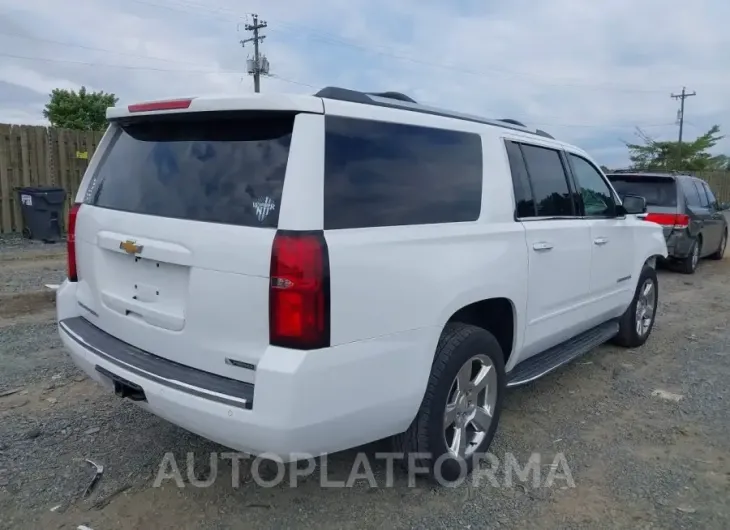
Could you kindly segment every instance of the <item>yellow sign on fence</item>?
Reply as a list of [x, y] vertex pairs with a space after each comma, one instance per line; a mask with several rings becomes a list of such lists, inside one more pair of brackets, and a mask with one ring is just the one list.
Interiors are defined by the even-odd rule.
[[88, 159], [88, 152], [84, 151], [77, 151], [76, 154], [76, 158], [79, 159]]

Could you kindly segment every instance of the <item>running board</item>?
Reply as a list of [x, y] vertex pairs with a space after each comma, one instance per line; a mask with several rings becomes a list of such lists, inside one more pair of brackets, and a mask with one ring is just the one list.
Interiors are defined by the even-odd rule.
[[614, 337], [619, 332], [619, 324], [617, 320], [611, 320], [541, 353], [527, 359], [516, 366], [507, 374], [508, 380], [507, 387], [513, 387], [520, 386], [531, 382], [547, 374], [585, 354]]

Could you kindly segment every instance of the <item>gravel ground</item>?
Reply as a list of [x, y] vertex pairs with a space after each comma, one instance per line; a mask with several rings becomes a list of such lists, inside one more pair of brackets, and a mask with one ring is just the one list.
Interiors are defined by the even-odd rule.
[[[503, 463], [509, 453], [523, 466], [532, 453], [540, 453], [541, 485], [512, 476], [513, 484], [507, 488], [503, 464], [496, 471], [497, 488], [485, 477], [479, 484], [437, 489], [421, 481], [409, 488], [406, 473], [396, 473], [395, 487], [370, 487], [362, 480], [350, 488], [322, 488], [315, 474], [292, 489], [285, 483], [269, 489], [245, 479], [239, 488], [231, 487], [231, 461], [218, 461], [217, 480], [208, 488], [194, 487], [186, 473], [186, 453], [195, 454], [195, 480], [214, 475], [206, 461], [210, 452], [227, 450], [180, 429], [104, 392], [77, 371], [63, 352], [53, 324], [53, 297], [38, 293], [39, 284], [56, 281], [63, 276], [62, 246], [0, 242], [0, 392], [18, 391], [0, 398], [0, 528], [74, 528], [83, 523], [96, 530], [150, 528], [165, 529], [296, 528], [730, 528], [730, 415], [727, 411], [730, 345], [727, 317], [730, 306], [730, 260], [703, 262], [694, 277], [660, 271], [660, 313], [650, 341], [637, 351], [606, 346], [532, 385], [509, 392], [492, 453]], [[347, 479], [358, 451], [386, 450], [383, 442], [328, 457], [328, 475], [331, 480]], [[152, 487], [166, 452], [173, 453], [186, 483], [179, 489], [171, 479]], [[544, 486], [552, 461], [562, 453], [575, 486], [558, 478], [551, 487]], [[83, 494], [94, 473], [86, 457], [105, 465], [104, 475], [87, 498]], [[384, 486], [385, 464], [373, 465], [379, 486]]]
[[29, 291], [42, 290], [47, 283], [60, 283], [65, 277], [64, 261], [65, 257], [65, 242], [47, 244], [18, 237], [6, 237], [0, 237], [0, 297], [10, 294], [25, 293]]
[[13, 234], [14, 235], [0, 235], [0, 259], [21, 259], [28, 260], [37, 254], [64, 253], [66, 244], [64, 240], [52, 243], [46, 243], [36, 240], [29, 240]]

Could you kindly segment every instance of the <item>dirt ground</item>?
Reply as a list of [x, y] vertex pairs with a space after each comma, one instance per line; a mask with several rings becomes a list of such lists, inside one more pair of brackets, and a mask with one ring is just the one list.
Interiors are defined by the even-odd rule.
[[[240, 487], [233, 488], [231, 461], [218, 461], [216, 479], [210, 487], [194, 487], [191, 482], [212, 476], [208, 454], [227, 450], [185, 431], [107, 393], [84, 377], [72, 364], [61, 347], [54, 324], [53, 296], [42, 286], [64, 278], [63, 246], [0, 241], [0, 528], [76, 528], [83, 524], [95, 530], [129, 529], [334, 528], [730, 528], [730, 414], [728, 410], [730, 370], [730, 261], [703, 261], [694, 277], [660, 271], [660, 312], [651, 338], [645, 346], [632, 351], [606, 346], [531, 385], [510, 391], [491, 453], [503, 462], [512, 454], [523, 466], [531, 454], [540, 453], [541, 483], [515, 478], [507, 486], [504, 468], [497, 469], [495, 481], [468, 482], [456, 488], [438, 488], [420, 480], [411, 488], [404, 473], [397, 473], [393, 488], [359, 481], [349, 488], [321, 487], [316, 473], [292, 488], [285, 482], [271, 488], [258, 485], [244, 470]], [[332, 480], [347, 479], [358, 451], [387, 450], [379, 443], [328, 457], [328, 475]], [[173, 453], [185, 482], [179, 488], [172, 479], [153, 487], [165, 453]], [[557, 455], [563, 455], [573, 484], [564, 479], [546, 485], [545, 477]], [[87, 458], [104, 465], [104, 474], [88, 496], [83, 495], [94, 474]], [[195, 475], [186, 476], [186, 454], [195, 455]], [[373, 467], [377, 477], [385, 477], [385, 464]]]

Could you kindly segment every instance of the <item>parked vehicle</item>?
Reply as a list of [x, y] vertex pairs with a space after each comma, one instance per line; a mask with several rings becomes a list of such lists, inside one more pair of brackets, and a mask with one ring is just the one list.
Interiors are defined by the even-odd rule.
[[451, 481], [487, 450], [497, 427], [506, 387], [527, 384], [609, 340], [628, 347], [642, 346], [651, 332], [659, 299], [655, 260], [668, 254], [660, 226], [634, 217], [645, 211], [645, 200], [631, 195], [621, 200], [586, 152], [510, 120], [490, 120], [422, 106], [398, 93], [372, 94], [327, 87], [313, 96], [259, 95], [162, 101], [109, 109], [110, 126], [89, 165], [69, 217], [69, 276], [57, 292], [57, 313], [61, 337], [75, 362], [99, 383], [177, 425], [236, 450], [290, 460], [342, 450], [391, 436], [398, 451], [415, 456], [436, 475]]
[[708, 183], [694, 176], [683, 174], [637, 172], [630, 171], [608, 174], [609, 179], [618, 193], [639, 194], [646, 199], [648, 212], [646, 220], [662, 225], [667, 243], [669, 258], [677, 262], [684, 273], [690, 274], [694, 273], [698, 265], [700, 258], [707, 257], [718, 260], [723, 258], [728, 240], [728, 223], [723, 211], [726, 207], [718, 202]]

